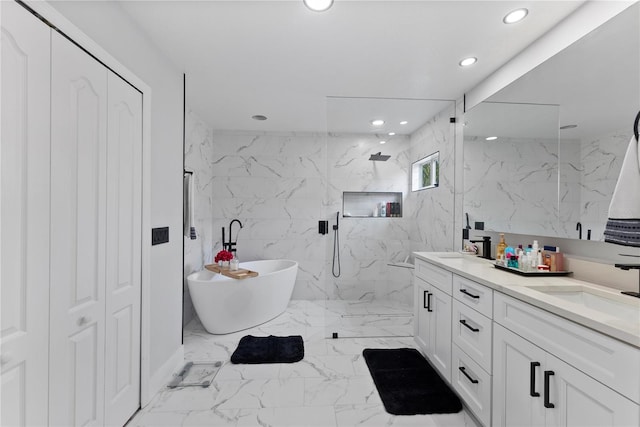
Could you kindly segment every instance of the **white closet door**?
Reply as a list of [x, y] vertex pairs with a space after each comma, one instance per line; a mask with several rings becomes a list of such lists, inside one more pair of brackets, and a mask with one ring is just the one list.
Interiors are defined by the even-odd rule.
[[50, 29], [36, 18], [14, 2], [2, 2], [1, 69], [1, 138], [0, 155], [1, 163], [0, 264], [1, 278], [0, 288], [1, 322], [0, 343], [1, 379], [1, 426], [47, 425], [47, 413], [49, 282], [49, 146], [50, 52], [49, 47]]
[[107, 183], [106, 314], [106, 358], [105, 419], [108, 426], [122, 426], [139, 407], [140, 375], [141, 226], [142, 94], [110, 71], [108, 79], [108, 128]]
[[104, 421], [105, 277], [107, 122], [107, 69], [58, 33], [52, 33], [51, 166], [51, 208], [50, 383], [50, 424], [55, 425], [101, 425]]

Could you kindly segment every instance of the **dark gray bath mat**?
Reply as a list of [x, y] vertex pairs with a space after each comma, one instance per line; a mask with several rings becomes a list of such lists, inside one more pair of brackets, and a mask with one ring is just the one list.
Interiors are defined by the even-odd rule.
[[373, 379], [387, 412], [394, 415], [407, 415], [457, 413], [462, 410], [462, 405], [458, 397], [440, 377], [418, 350], [407, 348], [400, 349], [364, 349], [363, 355]]
[[274, 363], [290, 363], [297, 362], [303, 359], [304, 355], [304, 345], [302, 337], [298, 335], [294, 336], [280, 337], [277, 336], [257, 337], [249, 335], [241, 338], [237, 348], [231, 356], [231, 362], [235, 364], [251, 364]]

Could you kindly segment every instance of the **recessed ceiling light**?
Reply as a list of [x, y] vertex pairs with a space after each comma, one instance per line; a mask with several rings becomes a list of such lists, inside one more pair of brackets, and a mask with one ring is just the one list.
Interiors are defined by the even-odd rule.
[[469, 57], [460, 61], [459, 64], [460, 66], [465, 67], [475, 64], [477, 62], [477, 58], [475, 57]]
[[569, 125], [565, 125], [560, 127], [559, 129], [562, 130], [577, 128], [577, 125], [573, 124]]
[[397, 134], [394, 132], [390, 132], [389, 131], [388, 136], [394, 136]]
[[407, 121], [402, 121], [398, 123], [401, 125], [405, 125], [409, 122]]
[[370, 122], [373, 126], [381, 126], [385, 123], [384, 120], [379, 119], [375, 119]]
[[528, 14], [528, 9], [524, 8], [520, 8], [510, 12], [503, 18], [503, 22], [506, 24], [510, 24], [518, 22], [524, 19]]
[[267, 120], [267, 117], [263, 115], [254, 115], [253, 114], [252, 119], [260, 121], [264, 121]]
[[306, 7], [313, 11], [320, 12], [328, 10], [332, 5], [333, 4], [333, 0], [303, 0], [304, 3]]
[[489, 136], [491, 137], [487, 137], [486, 140], [488, 141], [492, 141], [497, 139], [497, 136]]
[[385, 140], [381, 140], [380, 142], [379, 140], [380, 144], [384, 144], [387, 142]]

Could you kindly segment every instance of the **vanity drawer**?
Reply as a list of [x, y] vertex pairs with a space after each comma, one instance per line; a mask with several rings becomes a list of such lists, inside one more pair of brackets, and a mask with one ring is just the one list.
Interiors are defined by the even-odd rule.
[[455, 275], [453, 278], [453, 294], [454, 298], [481, 313], [487, 317], [492, 319], [493, 311], [493, 290], [485, 286], [473, 281], [460, 276]]
[[492, 321], [478, 312], [458, 301], [454, 299], [453, 304], [452, 331], [453, 341], [488, 373], [492, 373]]
[[416, 259], [415, 264], [415, 275], [438, 288], [449, 295], [452, 295], [452, 280], [453, 274], [446, 270], [438, 267], [420, 259]]
[[640, 403], [640, 388], [637, 383], [640, 376], [640, 349], [634, 347], [603, 334], [499, 292], [495, 292], [495, 312], [494, 321], [531, 342], [588, 375], [620, 393], [636, 403]]
[[487, 427], [491, 425], [491, 381], [492, 377], [486, 372], [465, 353], [455, 345], [453, 345], [452, 352], [452, 384], [454, 388], [462, 398], [465, 404], [475, 415], [483, 425]]

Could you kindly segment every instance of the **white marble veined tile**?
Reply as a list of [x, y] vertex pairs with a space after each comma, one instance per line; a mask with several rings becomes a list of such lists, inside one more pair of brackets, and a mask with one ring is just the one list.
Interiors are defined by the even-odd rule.
[[165, 389], [159, 393], [149, 406], [148, 412], [158, 412], [192, 410], [207, 410], [212, 408], [219, 395], [219, 391], [214, 381], [208, 388], [196, 387], [187, 387], [171, 389]]
[[276, 379], [280, 377], [281, 364], [235, 364], [228, 362], [223, 366], [215, 377], [216, 381], [236, 381], [256, 379]]
[[215, 384], [220, 390], [217, 395], [213, 406], [218, 409], [249, 408], [280, 407], [303, 406], [303, 402], [305, 385], [303, 378], [291, 378], [289, 379], [263, 379], [232, 381], [216, 381]]
[[357, 377], [353, 377], [338, 379], [312, 378], [305, 378], [304, 406], [317, 406], [353, 404], [379, 403], [380, 399], [374, 384], [370, 376], [363, 376]]
[[331, 355], [305, 355], [304, 359], [298, 363], [284, 364], [281, 365], [280, 374], [280, 378], [324, 378], [328, 379], [335, 378], [341, 378], [354, 376], [354, 369], [353, 364], [354, 360], [354, 356]]
[[267, 426], [280, 427], [331, 427], [336, 425], [334, 409], [329, 405], [324, 407], [298, 407], [276, 408], [262, 408], [254, 411], [244, 410], [238, 414], [237, 426], [248, 426], [263, 427]]

